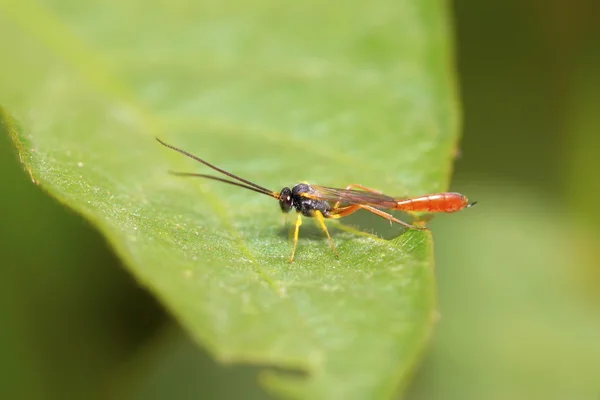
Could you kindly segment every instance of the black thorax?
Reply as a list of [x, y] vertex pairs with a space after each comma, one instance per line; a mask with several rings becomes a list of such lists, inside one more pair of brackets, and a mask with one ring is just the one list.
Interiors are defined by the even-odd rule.
[[331, 209], [330, 205], [327, 201], [312, 199], [305, 195], [316, 192], [310, 185], [302, 183], [294, 186], [292, 190], [292, 204], [298, 212], [302, 213], [304, 216], [311, 217], [313, 211], [320, 211], [324, 217], [328, 217]]

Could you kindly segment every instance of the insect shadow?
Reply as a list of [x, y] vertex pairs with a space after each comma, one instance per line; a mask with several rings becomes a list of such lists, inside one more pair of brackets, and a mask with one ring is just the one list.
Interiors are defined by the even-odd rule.
[[[342, 233], [346, 233], [345, 227], [379, 237], [385, 240], [391, 240], [401, 235], [410, 230], [410, 229], [398, 224], [391, 224], [386, 220], [375, 215], [370, 212], [361, 210], [346, 217], [342, 220], [328, 224], [328, 228], [333, 238]], [[317, 240], [324, 240], [325, 234], [311, 220], [305, 220], [302, 226], [300, 239]], [[391, 215], [408, 223], [412, 224], [417, 222], [413, 215], [400, 211], [392, 211]], [[292, 234], [293, 226], [288, 222], [279, 229], [279, 235], [283, 237], [288, 237]], [[420, 217], [418, 221], [426, 222], [432, 219], [433, 214], [425, 214]]]

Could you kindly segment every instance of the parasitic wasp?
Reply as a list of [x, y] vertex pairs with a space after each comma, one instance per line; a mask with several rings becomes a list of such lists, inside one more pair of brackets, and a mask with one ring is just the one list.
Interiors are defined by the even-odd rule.
[[409, 213], [419, 212], [434, 213], [438, 212], [451, 213], [473, 206], [477, 202], [469, 203], [467, 197], [459, 193], [451, 192], [444, 192], [409, 198], [396, 198], [386, 195], [379, 191], [359, 184], [350, 184], [345, 189], [328, 187], [303, 183], [296, 184], [293, 188], [285, 187], [280, 192], [272, 191], [217, 167], [198, 157], [186, 151], [168, 144], [157, 138], [159, 143], [168, 148], [180, 153], [213, 169], [236, 181], [229, 180], [218, 176], [197, 173], [177, 172], [171, 173], [178, 176], [199, 177], [214, 180], [243, 188], [272, 197], [278, 201], [282, 212], [287, 213], [294, 209], [298, 212], [295, 224], [292, 254], [289, 261], [293, 261], [298, 241], [299, 229], [302, 223], [302, 216], [314, 218], [327, 237], [335, 254], [338, 254], [332, 239], [325, 224], [325, 219], [338, 219], [349, 215], [359, 210], [366, 210], [393, 223], [397, 223], [410, 229], [422, 230], [427, 228], [406, 223], [380, 209], [398, 210]]

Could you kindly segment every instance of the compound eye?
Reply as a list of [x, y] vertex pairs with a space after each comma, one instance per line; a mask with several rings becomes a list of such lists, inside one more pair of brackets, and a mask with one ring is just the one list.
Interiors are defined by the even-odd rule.
[[284, 188], [280, 193], [280, 199], [279, 203], [282, 211], [286, 213], [290, 211], [293, 205], [293, 197], [289, 188]]

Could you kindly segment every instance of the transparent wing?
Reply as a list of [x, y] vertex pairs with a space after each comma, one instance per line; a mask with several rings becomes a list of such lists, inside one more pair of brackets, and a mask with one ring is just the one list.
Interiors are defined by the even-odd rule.
[[315, 185], [311, 185], [313, 191], [302, 194], [303, 196], [314, 199], [332, 202], [339, 202], [342, 204], [358, 204], [369, 205], [381, 208], [393, 208], [397, 205], [398, 199], [382, 194], [358, 190], [349, 190], [338, 188], [334, 188]]

